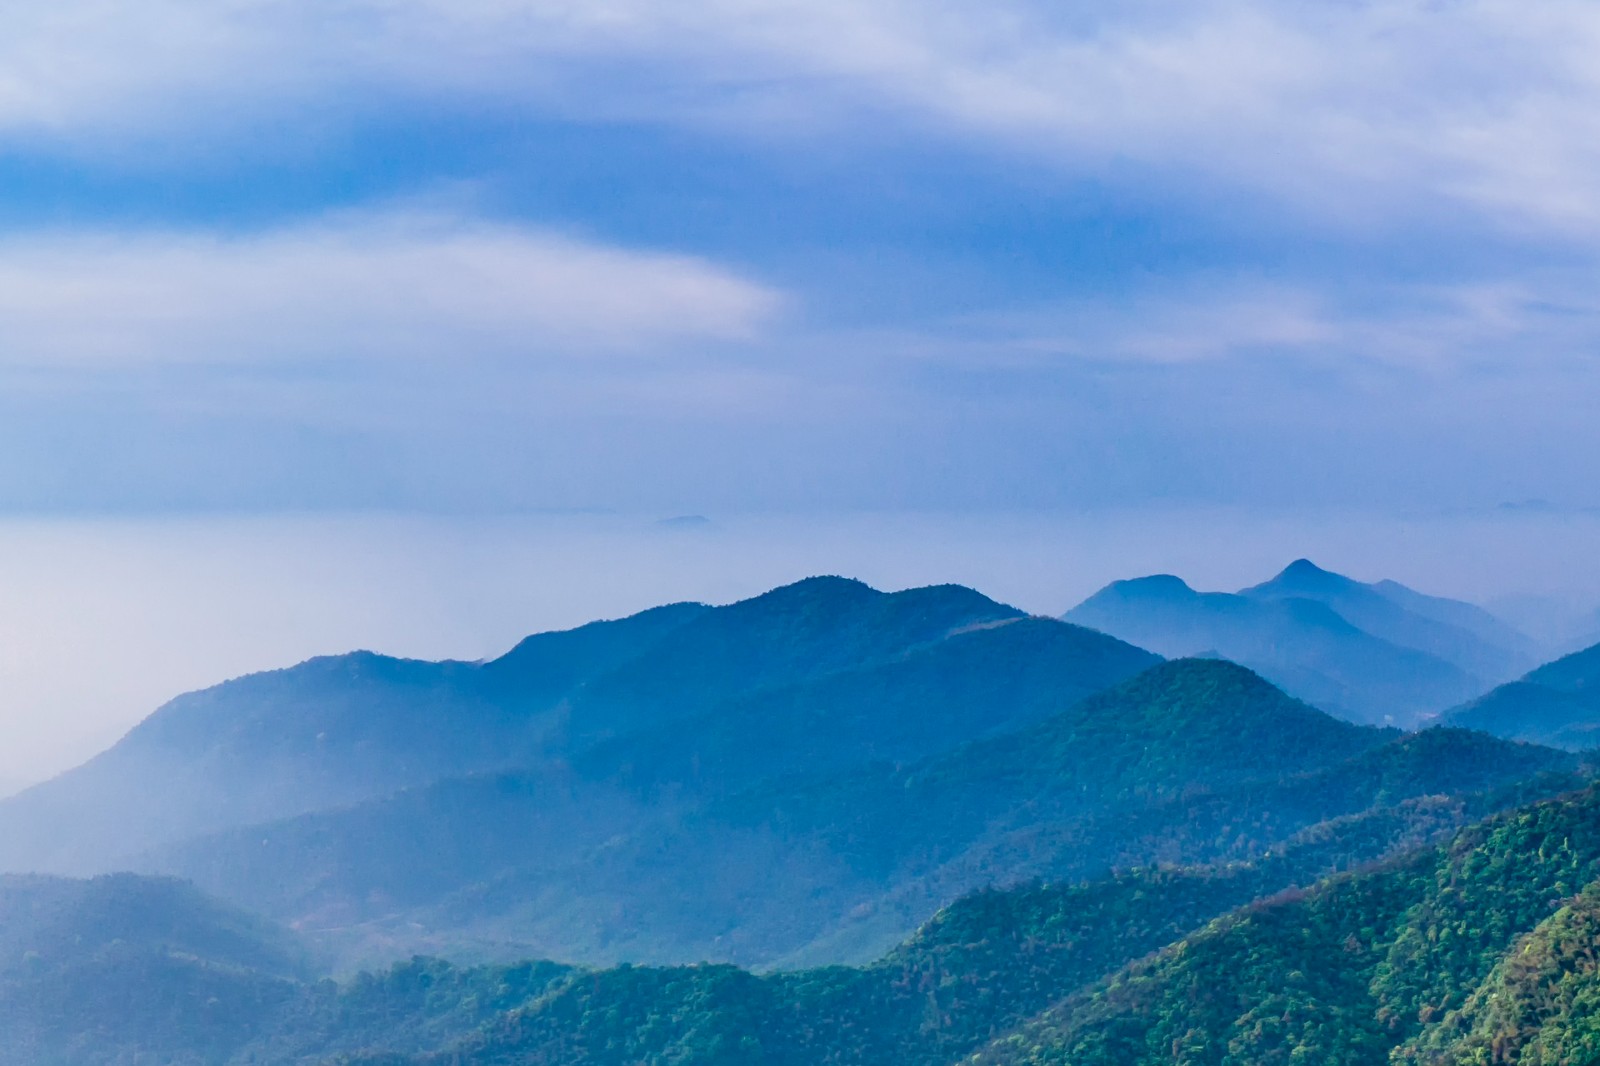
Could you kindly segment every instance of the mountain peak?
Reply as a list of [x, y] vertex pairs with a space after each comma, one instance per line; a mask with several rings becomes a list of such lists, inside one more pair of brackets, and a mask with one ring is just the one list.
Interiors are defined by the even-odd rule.
[[1247, 736], [1288, 718], [1298, 718], [1324, 725], [1337, 734], [1361, 732], [1359, 727], [1340, 721], [1293, 698], [1253, 670], [1227, 659], [1190, 657], [1163, 662], [1092, 698], [1089, 702], [1138, 707], [1169, 724], [1179, 721], [1214, 723], [1220, 717], [1234, 723]]
[[1170, 574], [1156, 574], [1137, 578], [1116, 581], [1102, 590], [1102, 594], [1110, 593], [1125, 597], [1168, 599], [1187, 599], [1197, 593], [1183, 578]]
[[1280, 582], [1301, 584], [1314, 582], [1319, 583], [1337, 582], [1341, 584], [1348, 583], [1351, 579], [1323, 568], [1306, 558], [1299, 558], [1289, 564], [1275, 579]]
[[782, 585], [740, 602], [747, 603], [761, 602], [772, 603], [800, 600], [853, 600], [884, 595], [861, 580], [835, 575], [818, 575], [804, 578], [786, 585]]
[[1322, 568], [1307, 558], [1298, 558], [1268, 581], [1240, 590], [1241, 595], [1257, 597], [1306, 596], [1314, 598], [1345, 595], [1368, 587], [1350, 577]]

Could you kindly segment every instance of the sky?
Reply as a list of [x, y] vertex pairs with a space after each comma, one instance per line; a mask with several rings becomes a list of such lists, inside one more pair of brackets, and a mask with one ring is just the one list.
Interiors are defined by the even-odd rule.
[[0, 61], [0, 507], [15, 514], [395, 509], [458, 513], [617, 510], [1104, 507], [1144, 502], [1481, 508], [1530, 499], [1573, 508], [1600, 506], [1596, 271], [1600, 234], [1600, 12], [1584, 2], [1257, 3], [1229, 0], [1110, 4], [861, 0], [608, 0], [159, 0], [132, 6], [95, 0], [12, 1]]
[[[310, 553], [342, 566], [349, 515], [412, 516], [466, 552], [486, 523], [568, 514], [663, 516], [787, 514], [799, 528], [864, 513], [943, 514], [1002, 531], [968, 546], [1000, 551], [1007, 515], [1069, 515], [1102, 529], [1114, 514], [1230, 511], [1293, 516], [1305, 544], [1330, 515], [1477, 516], [1534, 512], [1580, 529], [1600, 503], [1600, 9], [1583, 2], [1138, 0], [1116, 5], [1005, 0], [147, 0], [0, 0], [0, 541], [62, 530], [50, 575], [124, 567], [56, 642], [104, 648], [119, 636], [94, 618], [132, 610], [163, 569], [134, 530], [171, 529], [279, 569]], [[55, 682], [37, 625], [49, 592], [9, 567], [11, 697], [0, 722], [33, 721]], [[317, 637], [333, 646], [390, 632], [364, 623], [281, 644], [239, 611], [240, 639], [267, 666]], [[108, 674], [107, 690], [145, 695], [237, 665], [221, 654], [180, 670]], [[591, 617], [619, 598], [598, 562], [583, 590], [537, 617]], [[190, 581], [176, 610], [193, 617], [248, 601], [237, 579], [207, 590]], [[54, 715], [101, 736], [132, 713], [85, 697]], [[838, 539], [838, 561], [778, 550], [745, 584], [854, 559]], [[333, 614], [376, 619], [383, 598], [361, 584]], [[1447, 592], [1481, 586], [1481, 558], [1436, 575]], [[1531, 584], [1586, 595], [1594, 575], [1541, 573]], [[1508, 574], [1538, 539], [1495, 540]], [[263, 537], [292, 518], [302, 540]], [[376, 516], [369, 536], [400, 536]], [[460, 611], [491, 610], [463, 591]]]

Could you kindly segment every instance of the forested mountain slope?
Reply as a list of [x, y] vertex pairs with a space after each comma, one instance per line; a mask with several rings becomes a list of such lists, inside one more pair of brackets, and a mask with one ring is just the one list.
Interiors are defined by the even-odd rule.
[[455, 779], [369, 803], [206, 837], [148, 856], [146, 868], [189, 876], [211, 892], [328, 936], [359, 961], [416, 950], [468, 952], [491, 958], [535, 954], [591, 963], [719, 960], [751, 965], [868, 959], [899, 939], [947, 902], [976, 888], [1037, 878], [1079, 879], [1130, 866], [1250, 859], [1313, 825], [1429, 795], [1464, 795], [1572, 769], [1571, 756], [1460, 731], [1438, 730], [1412, 735], [1351, 725], [1296, 702], [1242, 667], [1210, 659], [1164, 663], [1033, 724], [903, 764], [870, 764], [835, 772], [771, 778], [739, 791], [707, 787], [700, 778], [654, 778], [646, 801], [634, 776], [589, 778], [577, 771], [520, 772]]
[[1444, 715], [1445, 722], [1501, 736], [1575, 750], [1600, 747], [1600, 645], [1561, 658]]
[[1593, 883], [1512, 947], [1480, 987], [1404, 1048], [1399, 1061], [1420, 1064], [1487, 1066], [1494, 1063], [1573, 1064], [1600, 1062], [1600, 883]]
[[[1447, 1015], [1429, 1007], [1492, 977], [1501, 954], [1561, 903], [1554, 899], [1600, 867], [1593, 794], [1581, 794], [1495, 818], [1437, 847], [1425, 846], [1461, 814], [1423, 802], [1322, 827], [1256, 864], [1129, 873], [1100, 882], [977, 893], [943, 912], [914, 938], [873, 965], [755, 976], [730, 967], [621, 968], [581, 977], [490, 1024], [464, 1041], [423, 1056], [376, 1054], [356, 1059], [363, 1064], [592, 1064], [805, 1066], [894, 1062], [906, 1066], [953, 1066], [975, 1053], [984, 1062], [1212, 1062], [1237, 1066], [1277, 1063], [1302, 1046], [1311, 1061], [1383, 1063], [1391, 1050], [1433, 1032]], [[1374, 869], [1360, 862], [1398, 850], [1401, 854]], [[1357, 867], [1313, 887], [1320, 872]], [[1348, 993], [1353, 1002], [1314, 999]]]
[[[84, 882], [31, 879], [0, 882], [0, 908], [13, 965], [0, 967], [1, 1055], [45, 1066], [163, 1063], [275, 1066], [530, 1066], [870, 1066], [954, 1066], [959, 1062], [1156, 1062], [1275, 1063], [1298, 1047], [1318, 1061], [1383, 1063], [1392, 1048], [1418, 1064], [1483, 1047], [1585, 1048], [1594, 969], [1587, 947], [1593, 895], [1564, 903], [1600, 875], [1600, 799], [1593, 790], [1541, 801], [1582, 779], [1558, 772], [1472, 795], [1418, 798], [1313, 825], [1250, 863], [1129, 870], [1104, 879], [981, 891], [947, 907], [910, 939], [871, 965], [756, 974], [728, 966], [578, 970], [541, 962], [465, 969], [422, 959], [337, 984], [299, 979], [293, 938], [169, 882], [123, 877]], [[1536, 802], [1458, 831], [1464, 823], [1529, 799]]]
[[[1553, 965], [1536, 957], [1538, 928], [1600, 876], [1600, 792], [1593, 790], [1497, 817], [1463, 832], [1446, 847], [1425, 851], [1374, 871], [1335, 878], [1306, 893], [1291, 893], [1259, 903], [1212, 925], [1093, 988], [1075, 994], [1035, 1021], [992, 1044], [975, 1062], [1107, 1064], [1311, 1061], [1339, 1064], [1436, 1061], [1444, 1049], [1461, 1048], [1494, 1027], [1479, 986], [1519, 981], [1520, 965]], [[1533, 1005], [1535, 1017], [1555, 1030], [1543, 1039], [1560, 1044], [1582, 1018], [1562, 1019], [1562, 996]], [[1524, 1058], [1519, 1050], [1501, 1062], [1561, 1061]]]
[[147, 1062], [205, 1064], [224, 1061], [237, 1047], [269, 1030], [299, 990], [312, 965], [305, 947], [282, 929], [208, 898], [182, 882], [118, 875], [86, 881], [41, 877], [0, 877], [0, 1060], [32, 1066], [80, 1066]]

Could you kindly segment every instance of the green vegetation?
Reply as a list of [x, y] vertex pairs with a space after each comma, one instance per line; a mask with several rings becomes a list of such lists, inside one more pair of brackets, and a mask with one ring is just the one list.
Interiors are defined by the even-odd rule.
[[241, 1043], [266, 1031], [297, 996], [308, 967], [303, 947], [282, 930], [207, 898], [181, 882], [123, 875], [78, 882], [42, 877], [0, 877], [0, 1061], [46, 1066], [158, 1062], [198, 1066], [223, 1061]]
[[1476, 1066], [1510, 1063], [1545, 1064], [1580, 1064], [1600, 1061], [1600, 885], [1592, 885], [1512, 947], [1483, 986], [1395, 1057], [1404, 1063]]
[[756, 974], [727, 965], [583, 970], [542, 963], [462, 968], [422, 958], [336, 985], [285, 972], [287, 936], [171, 882], [132, 878], [17, 883], [52, 903], [10, 908], [10, 946], [72, 942], [72, 958], [23, 949], [0, 985], [1, 1056], [26, 1062], [396, 1066], [868, 1066], [953, 1066], [970, 1058], [982, 1063], [1346, 1063], [1545, 1062], [1565, 1059], [1459, 1057], [1516, 1046], [1524, 1056], [1590, 1045], [1595, 973], [1593, 935], [1600, 896], [1580, 890], [1600, 876], [1600, 790], [1542, 801], [1458, 830], [1463, 822], [1506, 803], [1575, 783], [1559, 775], [1469, 797], [1423, 797], [1317, 824], [1252, 862], [1130, 870], [1097, 880], [980, 891], [944, 909], [911, 938], [870, 965]]
[[1428, 1050], [1462, 1024], [1459, 1013], [1519, 940], [1600, 875], [1600, 792], [1593, 791], [1523, 809], [1466, 830], [1446, 847], [1422, 852], [1373, 872], [1337, 877], [1311, 891], [1263, 901], [1215, 923], [1093, 989], [1078, 992], [1048, 1014], [989, 1046], [976, 1061], [1007, 1064], [1272, 1063], [1367, 1063], [1431, 1061]]

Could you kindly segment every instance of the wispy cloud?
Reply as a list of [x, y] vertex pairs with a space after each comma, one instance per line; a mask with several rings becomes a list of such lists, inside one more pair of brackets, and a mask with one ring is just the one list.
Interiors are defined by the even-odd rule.
[[723, 122], [767, 136], [823, 123], [897, 120], [996, 143], [1072, 168], [1130, 161], [1208, 176], [1320, 208], [1371, 213], [1379, 204], [1410, 212], [1432, 200], [1466, 206], [1505, 226], [1600, 231], [1600, 63], [1600, 9], [1577, 0], [1295, 4], [1247, 0], [1136, 3], [1073, 16], [1030, 1], [908, 3], [902, 0], [726, 0], [572, 2], [568, 0], [235, 0], [157, 0], [135, 6], [93, 0], [11, 1], [0, 58], [0, 129], [86, 141], [233, 121], [242, 113], [315, 105], [324, 112], [363, 98], [450, 94], [578, 117], [623, 114], [672, 122]]
[[1559, 276], [1449, 283], [1358, 284], [1342, 278], [1290, 283], [1254, 276], [1169, 281], [1138, 290], [931, 321], [922, 328], [895, 333], [877, 332], [846, 346], [869, 347], [898, 360], [943, 361], [972, 368], [1027, 370], [1053, 365], [1167, 367], [1230, 363], [1241, 366], [1271, 364], [1359, 372], [1374, 368], [1431, 376], [1508, 369], [1589, 372], [1600, 343], [1600, 301], [1570, 278]]
[[543, 356], [661, 350], [682, 339], [747, 340], [758, 332], [783, 302], [778, 292], [703, 259], [594, 244], [528, 229], [433, 216], [398, 213], [341, 217], [236, 237], [193, 232], [43, 233], [0, 240], [0, 362], [30, 364], [421, 357], [447, 360], [478, 355]]

